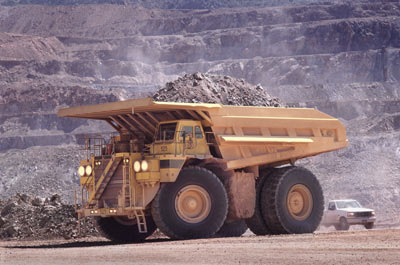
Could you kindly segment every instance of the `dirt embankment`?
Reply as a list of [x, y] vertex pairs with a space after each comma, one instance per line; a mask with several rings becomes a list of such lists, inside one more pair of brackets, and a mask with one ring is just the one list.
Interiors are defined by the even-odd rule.
[[[18, 194], [6, 200], [0, 200], [0, 239], [11, 239], [9, 238], [23, 239], [27, 238], [34, 239], [48, 239], [61, 238], [68, 239], [75, 238], [85, 235], [97, 234], [94, 228], [93, 224], [89, 218], [86, 219], [86, 226], [82, 226], [81, 234], [79, 230], [77, 215], [73, 205], [62, 202], [60, 196], [56, 194], [48, 198], [35, 197], [24, 194]], [[84, 220], [81, 220], [82, 225]]]

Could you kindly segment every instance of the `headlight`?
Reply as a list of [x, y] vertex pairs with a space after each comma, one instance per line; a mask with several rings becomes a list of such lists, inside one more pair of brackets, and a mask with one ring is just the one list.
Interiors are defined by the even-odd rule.
[[145, 160], [144, 159], [141, 163], [141, 167], [142, 171], [147, 171], [148, 169], [148, 162]]
[[139, 172], [141, 168], [141, 164], [140, 161], [135, 161], [134, 164], [134, 170], [137, 174]]
[[78, 170], [78, 173], [81, 177], [85, 175], [85, 167], [84, 166], [80, 166]]
[[375, 212], [373, 210], [371, 213], [371, 216], [375, 216]]
[[347, 216], [350, 217], [354, 217], [355, 215], [355, 213], [347, 213]]
[[90, 176], [92, 172], [92, 168], [89, 164], [88, 167], [87, 165], [85, 171], [87, 176]]

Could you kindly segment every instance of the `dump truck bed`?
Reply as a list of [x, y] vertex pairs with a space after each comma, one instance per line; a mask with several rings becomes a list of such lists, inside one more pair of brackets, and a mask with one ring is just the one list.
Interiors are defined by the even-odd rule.
[[312, 108], [288, 108], [266, 107], [232, 106], [217, 104], [157, 102], [147, 98], [102, 104], [61, 109], [57, 115], [64, 117], [71, 117], [104, 120], [120, 133], [129, 133], [143, 139], [147, 144], [152, 143], [156, 128], [159, 122], [186, 119], [200, 120], [204, 127], [210, 127], [215, 137], [215, 145], [219, 156], [227, 161], [228, 169], [234, 169], [252, 166], [270, 164], [282, 164], [295, 161], [295, 160], [346, 147], [348, 143], [344, 126], [339, 120]]

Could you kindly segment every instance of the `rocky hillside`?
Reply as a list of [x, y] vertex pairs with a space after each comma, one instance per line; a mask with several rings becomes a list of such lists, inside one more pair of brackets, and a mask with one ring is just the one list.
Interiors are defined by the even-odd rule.
[[[171, 1], [175, 6], [150, 6], [145, 4], [155, 1], [140, 1], [141, 6], [129, 4], [139, 2], [97, 1], [103, 5], [47, 5], [50, 1], [17, 1], [23, 5], [13, 5], [14, 1], [1, 1], [0, 12], [0, 153], [0, 196], [10, 196], [20, 189], [43, 196], [51, 195], [56, 190], [67, 198], [77, 178], [75, 171], [78, 149], [75, 143], [83, 133], [111, 132], [106, 124], [76, 119], [61, 119], [56, 117], [57, 110], [62, 107], [104, 102], [152, 95], [154, 91], [168, 82], [188, 73], [200, 72], [233, 76], [263, 87], [272, 95], [280, 98], [289, 105], [315, 107], [341, 119], [347, 127], [351, 145], [348, 149], [302, 161], [321, 178], [327, 199], [352, 197], [377, 210], [380, 221], [384, 223], [399, 223], [396, 205], [400, 203], [400, 147], [399, 143], [400, 117], [400, 5], [398, 1], [339, 1], [308, 5], [302, 5], [305, 1], [294, 1], [295, 5], [249, 7], [246, 1], [199, 1], [195, 3], [221, 3], [220, 7], [237, 7], [216, 9], [204, 6], [190, 5], [191, 9], [170, 9], [192, 1]], [[46, 176], [46, 186], [40, 180]]]
[[[17, 5], [73, 5], [96, 4], [134, 5], [140, 5], [147, 8], [168, 9], [207, 9], [222, 8], [245, 7], [253, 7], [276, 6], [285, 5], [317, 3], [320, 0], [0, 0], [0, 4], [8, 6]], [[331, 2], [345, 2], [342, 0], [331, 0]]]

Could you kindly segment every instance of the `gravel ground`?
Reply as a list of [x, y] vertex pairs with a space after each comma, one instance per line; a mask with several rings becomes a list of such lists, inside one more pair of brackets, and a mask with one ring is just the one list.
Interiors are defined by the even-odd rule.
[[16, 265], [29, 264], [51, 265], [56, 264], [94, 264], [98, 265], [107, 264], [126, 264], [130, 263], [149, 264], [301, 264], [398, 264], [400, 257], [400, 229], [381, 230], [320, 233], [296, 235], [264, 236], [245, 236], [238, 238], [221, 238], [179, 241], [173, 241], [164, 238], [148, 240], [147, 243], [118, 245], [100, 238], [70, 241], [61, 240], [53, 241], [0, 241], [0, 264]]

